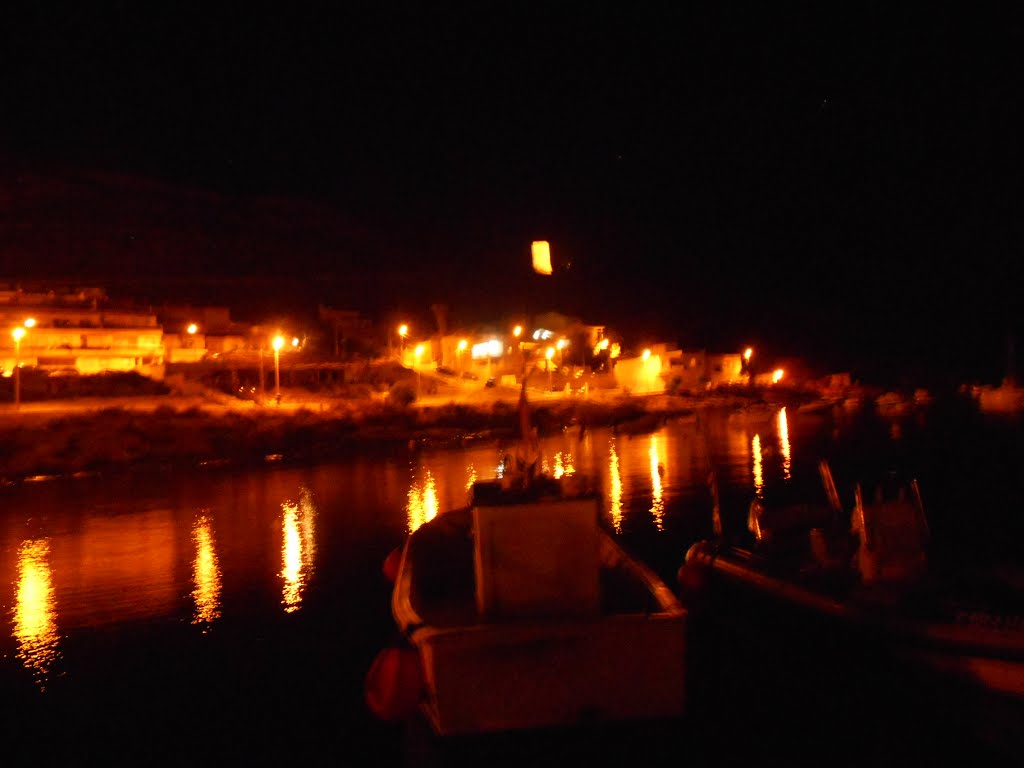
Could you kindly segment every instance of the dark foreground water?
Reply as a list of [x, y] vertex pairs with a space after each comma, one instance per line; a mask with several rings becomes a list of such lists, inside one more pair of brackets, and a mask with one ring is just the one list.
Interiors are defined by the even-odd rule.
[[[740, 603], [694, 635], [688, 716], [684, 722], [610, 726], [569, 734], [525, 734], [438, 744], [418, 722], [394, 724], [375, 721], [363, 706], [363, 678], [376, 653], [394, 634], [382, 562], [410, 529], [464, 500], [471, 481], [494, 476], [505, 447], [481, 445], [454, 450], [422, 450], [306, 468], [269, 465], [265, 470], [50, 480], [0, 489], [0, 764], [214, 764], [259, 763], [364, 765], [743, 764], [865, 765], [946, 761], [955, 750], [970, 750], [972, 765], [1006, 762], [979, 734], [999, 721], [967, 696], [908, 676], [883, 653]], [[689, 544], [710, 531], [709, 465], [719, 474], [726, 527], [740, 527], [753, 492], [819, 499], [818, 460], [829, 459], [845, 504], [852, 502], [853, 482], [871, 483], [891, 470], [920, 479], [941, 566], [998, 561], [1019, 568], [1024, 511], [1018, 481], [1024, 447], [1019, 420], [982, 417], [968, 403], [952, 400], [899, 414], [833, 412], [818, 416], [786, 411], [754, 420], [714, 414], [700, 422], [672, 422], [653, 434], [626, 436], [602, 432], [545, 439], [544, 456], [549, 472], [588, 472], [601, 481], [607, 527], [672, 585]]]

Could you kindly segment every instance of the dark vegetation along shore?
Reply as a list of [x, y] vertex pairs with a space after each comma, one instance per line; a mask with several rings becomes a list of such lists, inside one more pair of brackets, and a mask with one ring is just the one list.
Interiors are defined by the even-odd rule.
[[[377, 401], [342, 405], [324, 411], [263, 409], [215, 412], [195, 406], [180, 410], [166, 404], [150, 409], [112, 407], [65, 415], [34, 415], [0, 422], [0, 478], [10, 481], [38, 475], [64, 475], [143, 465], [195, 466], [256, 464], [268, 461], [309, 462], [327, 460], [356, 452], [387, 450], [415, 444], [458, 444], [473, 440], [510, 440], [518, 436], [518, 416], [514, 403], [500, 401], [488, 406], [450, 405], [416, 408]], [[542, 435], [570, 425], [639, 427], [645, 420], [667, 418], [669, 414], [648, 412], [639, 404], [610, 404], [561, 403], [534, 407], [532, 420]]]
[[[260, 407], [251, 402], [211, 400], [207, 406], [179, 397], [165, 385], [126, 373], [102, 377], [81, 377], [82, 397], [90, 397], [87, 408], [74, 396], [48, 401], [46, 410], [32, 409], [29, 403], [17, 412], [8, 404], [0, 414], [0, 480], [13, 482], [39, 476], [60, 476], [151, 467], [190, 468], [255, 465], [270, 462], [309, 463], [360, 453], [400, 450], [423, 445], [458, 445], [473, 441], [510, 441], [520, 434], [516, 396], [469, 405], [451, 401], [436, 405], [412, 404], [405, 397], [324, 398], [307, 407]], [[531, 403], [531, 422], [541, 436], [567, 428], [610, 428], [628, 433], [654, 430], [668, 418], [694, 418], [701, 408], [737, 405], [757, 399], [754, 392], [711, 398], [605, 396], [599, 399], [564, 398]]]

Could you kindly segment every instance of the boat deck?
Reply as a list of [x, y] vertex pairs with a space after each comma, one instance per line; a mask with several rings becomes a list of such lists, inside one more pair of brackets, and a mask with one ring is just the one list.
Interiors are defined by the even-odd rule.
[[[409, 539], [405, 556], [415, 576], [410, 583], [410, 605], [423, 624], [438, 628], [473, 625], [480, 622], [475, 593], [474, 550], [472, 510], [467, 508], [447, 512], [421, 527]], [[674, 596], [664, 595], [661, 603], [652, 591], [650, 584], [635, 566], [631, 567], [621, 551], [605, 533], [600, 535], [600, 605], [602, 618], [618, 615], [659, 613], [667, 608], [665, 601], [674, 602]]]

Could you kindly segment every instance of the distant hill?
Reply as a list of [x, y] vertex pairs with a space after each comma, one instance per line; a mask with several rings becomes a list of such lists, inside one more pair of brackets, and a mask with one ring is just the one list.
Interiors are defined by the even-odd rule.
[[280, 198], [232, 196], [124, 175], [91, 171], [33, 172], [8, 169], [0, 175], [0, 280], [35, 279], [62, 279], [149, 287], [147, 293], [193, 291], [218, 293], [240, 278], [261, 282], [277, 280], [345, 284], [358, 283], [363, 296], [367, 280], [380, 281], [390, 269], [400, 268], [397, 252], [387, 236], [362, 225], [324, 203]]

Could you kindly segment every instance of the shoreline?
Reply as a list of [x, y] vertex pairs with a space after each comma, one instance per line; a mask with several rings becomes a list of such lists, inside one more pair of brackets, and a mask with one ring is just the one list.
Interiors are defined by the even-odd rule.
[[[0, 482], [7, 485], [37, 478], [70, 477], [148, 468], [200, 469], [211, 466], [258, 466], [270, 463], [309, 464], [364, 452], [464, 445], [468, 442], [499, 442], [519, 439], [518, 401], [502, 394], [490, 400], [467, 403], [451, 400], [402, 406], [377, 399], [300, 401], [284, 399], [281, 403], [261, 406], [246, 400], [234, 403], [170, 396], [32, 402], [0, 410]], [[531, 419], [539, 435], [546, 436], [567, 428], [610, 428], [628, 434], [654, 430], [670, 418], [692, 418], [709, 409], [739, 408], [770, 399], [760, 391], [697, 396], [619, 395], [581, 399], [572, 397], [547, 398], [530, 403]], [[793, 393], [772, 392], [771, 402], [781, 406], [798, 402]]]

